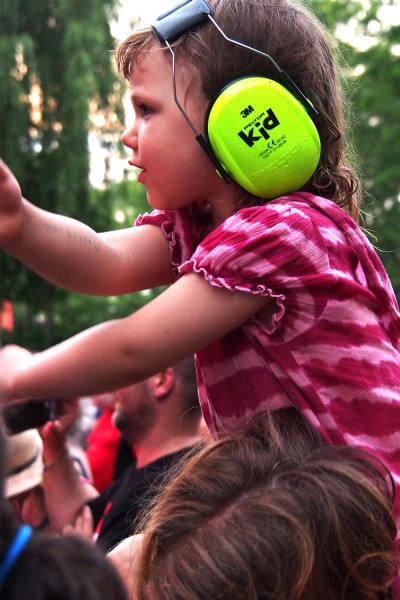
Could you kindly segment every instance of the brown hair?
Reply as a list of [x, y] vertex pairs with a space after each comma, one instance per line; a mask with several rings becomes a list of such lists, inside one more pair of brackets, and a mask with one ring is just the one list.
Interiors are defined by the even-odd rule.
[[[311, 12], [303, 7], [287, 0], [208, 0], [216, 21], [228, 36], [271, 55], [278, 64], [293, 80], [319, 111], [316, 123], [320, 135], [322, 148], [320, 162], [312, 178], [303, 189], [329, 198], [346, 209], [357, 220], [359, 211], [359, 186], [356, 174], [346, 163], [345, 150], [342, 94], [328, 32]], [[199, 74], [203, 93], [211, 100], [228, 82], [245, 75], [263, 75], [276, 80], [276, 71], [266, 58], [227, 42], [211, 23], [206, 23], [181, 35], [173, 44], [177, 59], [192, 67], [194, 73]], [[117, 46], [116, 57], [118, 70], [128, 80], [131, 66], [137, 61], [141, 53], [155, 43], [155, 37], [150, 28], [133, 33]], [[247, 194], [242, 205], [260, 204], [266, 201]]]
[[149, 516], [135, 571], [137, 600], [206, 600], [213, 598], [236, 600], [284, 599], [289, 600], [366, 600], [391, 598], [390, 586], [395, 574], [395, 546], [396, 528], [391, 512], [393, 491], [386, 482], [391, 480], [382, 464], [359, 449], [324, 446], [306, 423], [286, 436], [288, 420], [275, 421], [269, 416], [266, 426], [253, 426], [226, 436], [212, 443], [190, 459], [183, 468], [164, 488]]
[[180, 381], [182, 386], [182, 394], [181, 394], [183, 406], [183, 410], [189, 413], [189, 411], [194, 418], [199, 418], [201, 414], [201, 410], [198, 395], [198, 390], [194, 357], [192, 355], [178, 363], [173, 367], [177, 377]]

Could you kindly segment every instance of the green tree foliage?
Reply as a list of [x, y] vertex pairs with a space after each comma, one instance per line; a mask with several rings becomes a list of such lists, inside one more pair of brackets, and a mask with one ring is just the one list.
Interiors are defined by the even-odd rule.
[[400, 299], [400, 143], [399, 129], [400, 101], [400, 26], [387, 28], [382, 27], [376, 35], [376, 43], [358, 57], [356, 68], [362, 71], [358, 79], [359, 85], [355, 99], [359, 120], [354, 139], [358, 151], [362, 157], [362, 168], [364, 176], [364, 186], [368, 194], [365, 205], [366, 215], [366, 223], [376, 237], [376, 246], [383, 262], [391, 278], [398, 299]]
[[120, 98], [111, 98], [117, 79], [112, 66], [111, 50], [113, 46], [108, 20], [116, 0], [22, 0], [1, 3], [1, 109], [2, 153], [12, 166], [30, 199], [42, 207], [82, 218], [97, 218], [87, 202], [88, 189], [89, 156], [88, 152], [89, 110], [90, 102], [95, 102], [100, 109], [108, 109], [113, 102], [120, 114]]
[[[310, 0], [311, 7], [321, 16], [332, 33], [336, 34], [339, 41], [338, 49], [341, 53], [347, 98], [346, 104], [349, 124], [348, 128], [358, 161], [364, 193], [363, 211], [364, 224], [374, 237], [373, 242], [389, 275], [398, 299], [400, 299], [400, 150], [399, 122], [400, 106], [400, 29], [398, 17], [398, 0], [369, 0], [357, 1], [337, 0], [329, 2], [322, 0]], [[354, 33], [343, 41], [343, 26]], [[397, 24], [392, 23], [397, 13]]]

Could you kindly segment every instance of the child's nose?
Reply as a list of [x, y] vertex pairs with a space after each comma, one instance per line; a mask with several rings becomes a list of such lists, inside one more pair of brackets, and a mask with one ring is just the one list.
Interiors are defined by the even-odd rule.
[[132, 149], [136, 149], [137, 147], [137, 134], [135, 130], [134, 124], [130, 127], [129, 127], [122, 133], [121, 138], [122, 143], [127, 147], [131, 148]]

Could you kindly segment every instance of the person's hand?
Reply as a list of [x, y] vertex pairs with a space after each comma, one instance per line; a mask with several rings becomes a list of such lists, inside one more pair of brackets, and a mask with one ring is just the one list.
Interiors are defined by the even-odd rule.
[[57, 400], [58, 404], [57, 409], [58, 415], [57, 419], [50, 421], [43, 426], [39, 430], [43, 443], [43, 452], [45, 460], [50, 463], [59, 460], [63, 455], [68, 453], [67, 442], [67, 435], [72, 426], [77, 419], [80, 412], [79, 399], [69, 399]]
[[21, 226], [23, 210], [23, 203], [21, 191], [19, 184], [14, 175], [4, 162], [0, 158], [0, 245], [5, 246], [10, 242], [17, 237]]
[[79, 513], [76, 518], [73, 524], [69, 524], [64, 527], [63, 532], [64, 535], [79, 535], [88, 539], [94, 542], [95, 541], [93, 536], [94, 532], [94, 523], [92, 513], [88, 505], [84, 505]]
[[0, 350], [0, 405], [5, 405], [9, 404], [15, 399], [10, 391], [12, 382], [19, 369], [31, 358], [31, 352], [23, 348], [16, 345], [10, 344]]

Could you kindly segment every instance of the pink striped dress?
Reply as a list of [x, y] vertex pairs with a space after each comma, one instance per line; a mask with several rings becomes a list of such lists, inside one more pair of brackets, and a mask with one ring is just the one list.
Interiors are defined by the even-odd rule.
[[223, 338], [200, 351], [196, 356], [200, 399], [204, 415], [210, 430], [215, 433], [235, 427], [256, 413], [288, 406], [296, 406], [321, 433], [328, 443], [361, 446], [381, 458], [392, 472], [398, 491], [400, 508], [400, 314], [390, 282], [375, 251], [353, 219], [331, 201], [305, 193], [296, 193], [259, 206], [241, 209], [206, 236], [193, 220], [191, 209], [164, 212], [156, 211], [139, 217], [136, 225], [151, 224], [160, 226], [169, 240], [171, 263], [177, 278], [194, 271], [214, 286], [274, 298], [278, 309], [268, 323], [257, 314]]

